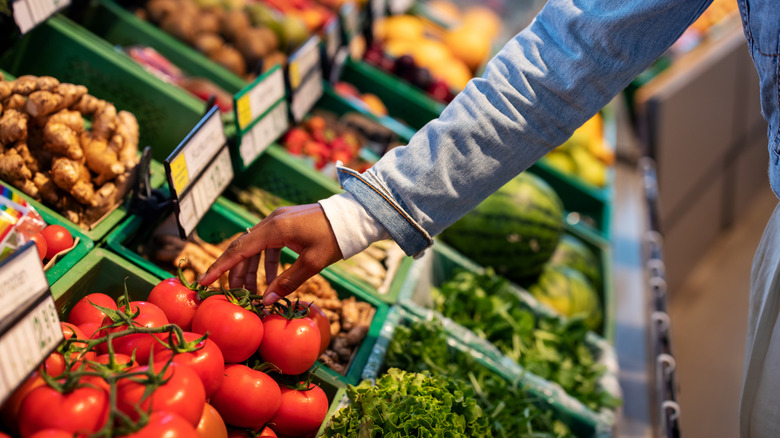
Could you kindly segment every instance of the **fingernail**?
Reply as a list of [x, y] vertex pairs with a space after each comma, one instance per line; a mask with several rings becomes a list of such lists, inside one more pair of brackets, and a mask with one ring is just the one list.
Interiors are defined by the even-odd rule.
[[263, 304], [266, 305], [270, 305], [277, 301], [279, 297], [276, 293], [272, 292], [268, 292], [263, 298]]

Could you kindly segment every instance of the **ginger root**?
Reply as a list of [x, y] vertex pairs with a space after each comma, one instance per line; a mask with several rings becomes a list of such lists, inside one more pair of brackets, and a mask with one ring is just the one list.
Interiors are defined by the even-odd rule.
[[71, 194], [80, 204], [87, 205], [91, 205], [95, 196], [95, 190], [90, 180], [91, 178], [89, 171], [83, 163], [63, 157], [57, 157], [52, 162], [52, 168], [51, 173], [54, 183], [60, 188]]
[[63, 109], [49, 116], [46, 122], [49, 123], [62, 123], [77, 133], [81, 133], [84, 129], [84, 120], [81, 114], [77, 111]]
[[28, 116], [25, 114], [14, 109], [6, 109], [2, 116], [0, 119], [0, 144], [4, 144], [7, 145], [20, 140], [26, 140], [27, 136]]
[[139, 126], [136, 117], [131, 113], [127, 111], [119, 111], [117, 115], [118, 120], [115, 135], [120, 137], [122, 142], [118, 150], [118, 158], [121, 164], [128, 168], [134, 167], [138, 162]]
[[75, 131], [64, 124], [50, 121], [46, 123], [43, 130], [44, 148], [56, 154], [62, 155], [73, 160], [80, 160], [83, 156], [83, 151], [78, 137]]
[[108, 140], [109, 136], [117, 129], [117, 112], [114, 105], [104, 101], [105, 103], [94, 115], [92, 121], [92, 136], [97, 139]]
[[10, 109], [17, 110], [23, 109], [26, 103], [27, 99], [26, 97], [19, 94], [13, 94], [3, 101], [3, 106], [6, 110]]
[[125, 171], [125, 167], [119, 162], [117, 152], [113, 148], [109, 148], [105, 139], [97, 138], [90, 133], [84, 132], [81, 136], [81, 143], [83, 147], [83, 151], [87, 166], [90, 170], [96, 173], [95, 184], [101, 186], [106, 182], [112, 180]]
[[32, 174], [26, 165], [24, 159], [15, 149], [10, 148], [5, 150], [3, 154], [0, 155], [0, 178], [1, 178], [12, 183], [14, 183], [32, 179]]
[[58, 188], [51, 178], [49, 172], [38, 172], [33, 176], [33, 181], [38, 189], [41, 198], [46, 202], [55, 205], [59, 202], [60, 196]]
[[28, 75], [23, 75], [12, 81], [13, 93], [22, 95], [27, 96], [38, 89], [38, 86], [36, 82], [37, 78], [36, 76]]

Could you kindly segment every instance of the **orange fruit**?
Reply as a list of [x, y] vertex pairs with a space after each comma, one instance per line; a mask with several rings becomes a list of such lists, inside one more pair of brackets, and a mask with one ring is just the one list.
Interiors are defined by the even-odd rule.
[[476, 71], [487, 58], [490, 54], [491, 46], [490, 37], [485, 33], [470, 27], [461, 26], [452, 31], [447, 33], [444, 39], [447, 46], [453, 55], [464, 62], [472, 71]]

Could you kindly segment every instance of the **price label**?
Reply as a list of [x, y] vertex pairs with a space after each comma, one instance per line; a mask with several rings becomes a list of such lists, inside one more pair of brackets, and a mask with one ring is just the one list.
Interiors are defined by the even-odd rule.
[[389, 4], [390, 14], [397, 15], [405, 13], [411, 9], [414, 4], [414, 0], [389, 0]]
[[255, 120], [261, 116], [280, 100], [285, 97], [285, 88], [283, 72], [281, 68], [277, 66], [262, 76], [238, 93], [237, 93], [234, 106], [238, 123], [239, 130], [244, 130]]
[[66, 6], [70, 5], [70, 0], [17, 0], [13, 2], [14, 18], [22, 34], [26, 33], [30, 30], [50, 17], [55, 13]]
[[262, 118], [241, 136], [239, 148], [239, 152], [244, 166], [247, 167], [274, 141], [287, 131], [289, 126], [288, 111], [288, 107], [285, 101], [281, 101]]
[[226, 144], [212, 162], [204, 171], [196, 182], [192, 184], [186, 194], [178, 200], [178, 218], [180, 230], [185, 238], [192, 232], [215, 201], [231, 182], [234, 176], [229, 151]]
[[173, 200], [180, 232], [183, 238], [187, 237], [217, 198], [232, 180], [234, 175], [230, 160], [224, 130], [217, 106], [214, 106], [165, 161], [166, 172]]
[[60, 326], [56, 308], [34, 243], [30, 242], [0, 263], [0, 279], [3, 285], [0, 308], [2, 315], [0, 319], [0, 403], [49, 355], [64, 338]]
[[340, 19], [336, 16], [333, 17], [324, 27], [326, 42], [325, 50], [328, 64], [332, 64], [338, 50], [342, 43]]
[[340, 9], [339, 12], [343, 29], [348, 43], [355, 37], [361, 33], [360, 24], [360, 11], [353, 1], [346, 1]]
[[290, 56], [288, 69], [289, 81], [291, 89], [291, 102], [290, 109], [295, 123], [300, 122], [305, 114], [310, 110], [323, 94], [322, 73], [320, 61], [319, 38], [314, 36], [307, 41], [296, 53]]

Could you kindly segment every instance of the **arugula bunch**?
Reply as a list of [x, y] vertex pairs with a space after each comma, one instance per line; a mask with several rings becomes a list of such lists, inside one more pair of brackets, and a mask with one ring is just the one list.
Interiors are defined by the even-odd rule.
[[483, 274], [462, 270], [457, 271], [453, 278], [434, 290], [433, 295], [436, 310], [494, 344], [499, 350], [535, 375], [558, 383], [563, 389], [590, 409], [597, 410], [603, 407], [615, 407], [620, 405], [621, 401], [598, 386], [598, 381], [605, 371], [605, 367], [597, 362], [593, 353], [585, 341], [588, 330], [582, 317], [575, 317], [564, 320], [556, 317], [535, 314], [510, 286], [508, 280], [495, 274], [490, 268]]
[[351, 385], [346, 389], [351, 404], [337, 412], [324, 432], [323, 437], [342, 438], [359, 438], [446, 437], [451, 438], [492, 437], [486, 418], [477, 404], [470, 388], [462, 381], [442, 376], [432, 376], [429, 372], [413, 373], [397, 369], [390, 369], [372, 385], [367, 379], [355, 387]]
[[440, 321], [413, 321], [407, 326], [398, 326], [387, 348], [384, 367], [389, 368], [395, 367], [414, 372], [429, 371], [435, 375], [443, 375], [462, 380], [472, 388], [479, 404], [489, 421], [493, 436], [497, 437], [536, 438], [564, 438], [573, 437], [566, 425], [554, 419], [552, 411], [540, 407], [537, 400], [525, 392], [519, 384], [509, 381], [478, 362], [475, 358], [448, 345], [446, 334]]

